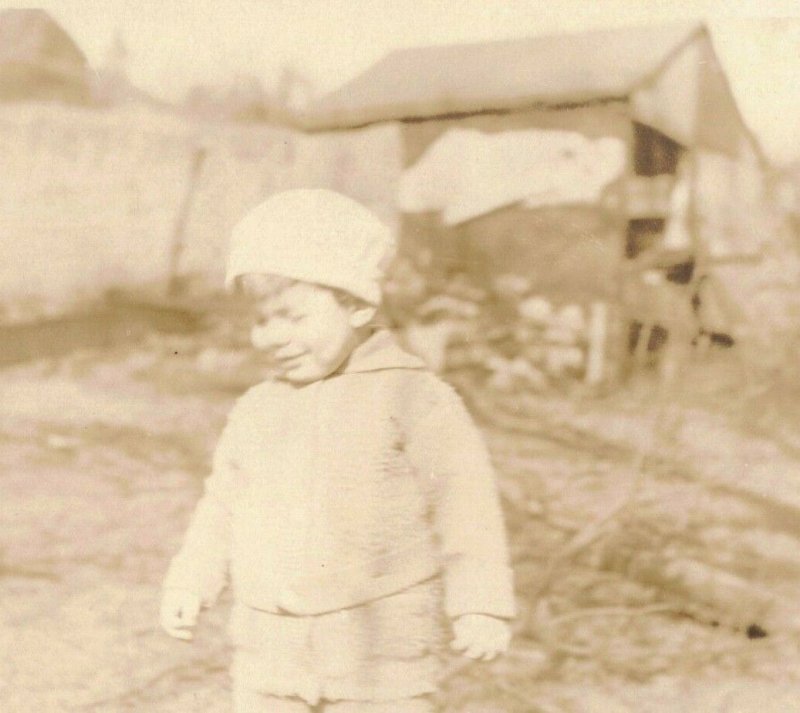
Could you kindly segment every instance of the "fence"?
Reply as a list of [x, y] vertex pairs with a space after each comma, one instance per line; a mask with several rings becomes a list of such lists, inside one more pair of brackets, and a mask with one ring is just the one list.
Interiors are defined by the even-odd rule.
[[[266, 125], [203, 124], [192, 119], [146, 109], [105, 111], [48, 104], [7, 104], [0, 109], [0, 323], [19, 322], [69, 310], [94, 299], [107, 288], [166, 284], [172, 276], [197, 276], [211, 287], [219, 286], [231, 227], [248, 207], [273, 191], [291, 187], [332, 187], [365, 202], [391, 223], [397, 219], [394, 197], [403, 154], [396, 125], [310, 136]], [[794, 332], [800, 312], [800, 264], [795, 237], [773, 204], [770, 187], [753, 155], [736, 161], [708, 155], [701, 163], [705, 193], [701, 196], [703, 233], [725, 237], [724, 252], [754, 252], [754, 259], [715, 267], [715, 272], [738, 307], [757, 330]], [[191, 183], [191, 201], [183, 220], [180, 215]], [[190, 177], [200, 149], [204, 152], [193, 181]]]
[[[107, 112], [42, 104], [4, 106], [0, 112], [0, 159], [0, 320], [10, 323], [65, 311], [95, 298], [107, 288], [166, 283], [173, 275], [198, 275], [212, 286], [220, 283], [230, 228], [248, 207], [273, 191], [291, 187], [328, 187], [343, 191], [368, 204], [387, 220], [393, 220], [394, 183], [400, 171], [397, 133], [391, 126], [339, 135], [306, 137], [278, 127], [197, 123], [191, 119], [145, 110]], [[189, 190], [192, 194], [181, 230], [179, 220]]]

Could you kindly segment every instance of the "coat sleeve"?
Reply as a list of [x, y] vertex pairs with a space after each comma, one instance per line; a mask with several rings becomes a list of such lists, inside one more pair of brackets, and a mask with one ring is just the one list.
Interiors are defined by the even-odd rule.
[[219, 439], [214, 455], [211, 473], [204, 483], [204, 491], [192, 516], [180, 550], [171, 562], [163, 584], [163, 588], [183, 588], [197, 593], [206, 607], [212, 605], [227, 584], [231, 534], [231, 516], [233, 504], [237, 491], [241, 486], [241, 476], [236, 458], [235, 437], [235, 426], [229, 416], [228, 422]]
[[444, 562], [445, 610], [450, 618], [473, 612], [507, 618], [514, 617], [516, 609], [506, 533], [490, 457], [482, 437], [458, 395], [448, 386], [432, 377], [427, 396], [411, 408], [416, 412], [407, 441], [407, 452], [423, 478], [429, 478], [433, 495], [433, 516]]

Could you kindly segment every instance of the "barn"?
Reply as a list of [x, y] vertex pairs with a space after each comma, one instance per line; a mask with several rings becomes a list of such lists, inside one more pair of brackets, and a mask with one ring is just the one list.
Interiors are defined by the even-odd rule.
[[90, 99], [90, 90], [86, 75], [87, 67], [86, 57], [69, 35], [45, 11], [38, 9], [8, 9], [0, 12], [0, 101], [59, 101], [86, 105]]
[[307, 132], [348, 131], [375, 124], [396, 123], [401, 130], [404, 171], [395, 196], [401, 227], [401, 252], [435, 279], [466, 275], [472, 284], [486, 286], [500, 278], [520, 277], [520, 301], [534, 299], [575, 311], [576, 305], [593, 325], [594, 340], [584, 339], [587, 351], [600, 351], [589, 379], [613, 377], [644, 326], [651, 339], [657, 330], [673, 333], [672, 346], [696, 341], [697, 334], [735, 334], [741, 325], [792, 323], [785, 295], [796, 292], [797, 254], [788, 248], [769, 200], [769, 167], [742, 117], [707, 27], [696, 22], [484, 43], [407, 49], [393, 52], [355, 79], [307, 108], [301, 122]]

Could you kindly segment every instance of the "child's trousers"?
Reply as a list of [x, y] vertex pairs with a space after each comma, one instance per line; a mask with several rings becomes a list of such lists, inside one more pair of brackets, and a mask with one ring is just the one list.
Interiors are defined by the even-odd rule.
[[254, 691], [291, 700], [304, 700], [313, 704], [321, 700], [367, 701], [402, 700], [427, 695], [437, 690], [441, 670], [445, 636], [445, 624], [441, 610], [441, 583], [435, 579], [422, 582], [400, 592], [351, 608], [310, 616], [297, 616], [264, 612], [236, 602], [232, 612], [230, 631], [234, 646], [231, 674], [234, 690]]
[[324, 702], [317, 707], [313, 707], [301, 699], [276, 697], [237, 687], [233, 693], [234, 713], [309, 713], [318, 709], [326, 713], [434, 713], [436, 707], [428, 697], [421, 697], [392, 701], [371, 702], [365, 701], [344, 701]]

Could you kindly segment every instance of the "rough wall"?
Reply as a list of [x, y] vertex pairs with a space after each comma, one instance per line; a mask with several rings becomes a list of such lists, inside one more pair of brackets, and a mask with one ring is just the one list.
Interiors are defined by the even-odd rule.
[[[388, 220], [393, 220], [394, 183], [399, 173], [399, 145], [395, 126], [312, 138], [269, 126], [202, 125], [187, 119], [144, 111], [104, 112], [51, 105], [5, 105], [0, 112], [0, 321], [20, 321], [71, 309], [111, 288], [166, 284], [172, 270], [219, 287], [230, 228], [246, 209], [270, 193], [281, 188], [311, 186], [336, 188], [370, 205]], [[191, 190], [190, 209], [181, 235], [176, 233], [179, 211], [189, 188], [192, 163], [199, 146], [206, 152]]]
[[8, 105], [0, 113], [0, 154], [4, 168], [0, 175], [0, 300], [10, 318], [40, 311], [55, 312], [71, 302], [80, 301], [105, 288], [120, 284], [150, 282], [163, 276], [168, 262], [170, 227], [184, 183], [191, 149], [182, 127], [150, 119], [146, 125], [130, 117], [98, 115], [83, 110], [44, 105]]
[[388, 126], [353, 132], [318, 135], [303, 135], [276, 128], [228, 128], [204, 139], [210, 150], [199, 180], [185, 238], [186, 243], [179, 262], [179, 272], [184, 275], [207, 276], [215, 284], [221, 284], [224, 261], [231, 228], [248, 208], [275, 191], [301, 187], [323, 187], [340, 191], [362, 202], [391, 224], [397, 223], [394, 205], [395, 185], [400, 172], [399, 134], [396, 127]]

